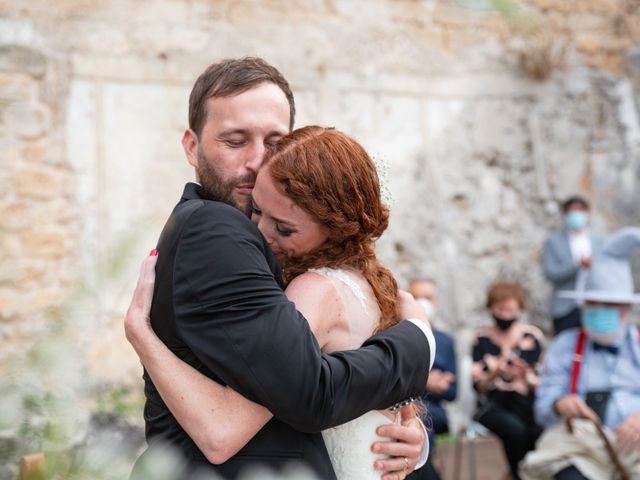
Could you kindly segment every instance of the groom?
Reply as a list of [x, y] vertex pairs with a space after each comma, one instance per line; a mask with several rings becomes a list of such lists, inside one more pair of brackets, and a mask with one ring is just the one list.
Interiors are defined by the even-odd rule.
[[[212, 465], [175, 420], [145, 371], [145, 408], [146, 434], [149, 445], [170, 443], [183, 453], [189, 469], [184, 478], [204, 467], [228, 478], [235, 478], [247, 466], [264, 463], [278, 470], [291, 460], [303, 461], [322, 479], [336, 478], [319, 431], [353, 419], [370, 410], [385, 408], [397, 402], [422, 393], [435, 347], [429, 327], [419, 320], [405, 321], [368, 340], [360, 350], [322, 354], [305, 319], [283, 295], [279, 265], [265, 240], [245, 215], [256, 175], [266, 151], [293, 128], [295, 111], [294, 100], [288, 83], [276, 69], [260, 59], [248, 58], [215, 63], [199, 76], [189, 98], [189, 127], [181, 140], [189, 163], [195, 168], [198, 184], [189, 183], [160, 236], [151, 322], [157, 335], [177, 356], [207, 376], [234, 389], [250, 399], [267, 407], [275, 416], [240, 452], [223, 464]], [[403, 478], [416, 462], [417, 442], [406, 432], [414, 427], [388, 426], [385, 435], [401, 442], [381, 442], [382, 452], [394, 457], [382, 463], [384, 470], [397, 472], [397, 478]], [[135, 346], [144, 365], [154, 353]], [[134, 310], [127, 315], [140, 314]]]

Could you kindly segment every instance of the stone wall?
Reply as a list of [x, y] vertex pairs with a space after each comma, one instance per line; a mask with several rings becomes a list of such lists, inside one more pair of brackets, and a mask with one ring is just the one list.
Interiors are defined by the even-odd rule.
[[66, 120], [69, 73], [68, 65], [64, 56], [29, 45], [7, 42], [0, 44], [0, 142], [2, 153], [0, 157], [0, 337], [3, 345], [1, 357], [5, 358], [21, 348], [36, 331], [42, 328], [46, 318], [63, 303], [77, 271], [72, 268], [77, 264], [78, 232], [82, 221], [72, 187], [76, 179], [68, 161], [64, 124]]
[[434, 276], [441, 286], [442, 309], [450, 328], [472, 328], [482, 321], [483, 294], [488, 284], [499, 277], [519, 279], [530, 293], [532, 321], [546, 326], [546, 287], [537, 265], [545, 232], [559, 223], [557, 201], [572, 193], [580, 192], [594, 201], [593, 227], [604, 232], [626, 223], [639, 223], [640, 129], [636, 99], [640, 76], [634, 49], [640, 43], [640, 10], [634, 0], [530, 0], [523, 9], [490, 10], [490, 0], [157, 0], [153, 2], [88, 0], [0, 0], [0, 227], [0, 331], [4, 346], [0, 359], [29, 343], [26, 339], [43, 328], [47, 312], [64, 303], [65, 294], [89, 297], [91, 307], [85, 314], [86, 348], [97, 373], [110, 382], [127, 382], [139, 377], [139, 366], [123, 340], [120, 326], [141, 257], [153, 246], [164, 219], [191, 174], [178, 143], [186, 123], [187, 95], [196, 76], [212, 61], [229, 56], [261, 55], [280, 68], [294, 86], [299, 112], [297, 125], [312, 123], [335, 126], [357, 137], [371, 151], [386, 156], [391, 163], [391, 189], [395, 196], [391, 229], [380, 243], [380, 255], [403, 282], [415, 274]]

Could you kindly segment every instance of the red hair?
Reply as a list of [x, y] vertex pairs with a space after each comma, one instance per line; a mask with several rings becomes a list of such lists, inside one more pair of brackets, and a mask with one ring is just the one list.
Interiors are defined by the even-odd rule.
[[297, 205], [309, 214], [328, 231], [328, 238], [322, 246], [303, 257], [287, 259], [284, 269], [285, 283], [312, 268], [328, 267], [332, 268], [351, 267], [361, 272], [371, 286], [381, 311], [380, 322], [376, 332], [381, 331], [397, 323], [397, 284], [391, 272], [380, 264], [375, 255], [374, 241], [388, 228], [389, 210], [381, 202], [379, 181], [375, 165], [363, 147], [352, 138], [334, 129], [315, 126], [307, 126], [293, 131], [281, 139], [273, 150], [267, 155], [265, 162], [277, 188]]
[[526, 308], [526, 297], [522, 288], [518, 283], [512, 282], [499, 281], [492, 284], [487, 293], [486, 307], [489, 309], [495, 304], [507, 300], [514, 299], [518, 304], [520, 309], [523, 310]]

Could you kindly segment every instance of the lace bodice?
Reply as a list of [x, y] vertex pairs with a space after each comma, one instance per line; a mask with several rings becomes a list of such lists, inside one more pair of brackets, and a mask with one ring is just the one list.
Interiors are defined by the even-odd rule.
[[[379, 479], [381, 474], [373, 469], [374, 462], [379, 456], [370, 451], [372, 443], [381, 439], [376, 433], [377, 427], [394, 421], [380, 411], [371, 411], [345, 424], [323, 431], [323, 438], [338, 480], [358, 480]], [[309, 270], [331, 280], [341, 299], [344, 315], [344, 321], [348, 323], [348, 328], [343, 330], [349, 333], [343, 338], [333, 339], [330, 343], [335, 350], [357, 349], [365, 340], [371, 336], [378, 324], [380, 316], [380, 310], [371, 286], [358, 271], [343, 269], [320, 268]]]
[[342, 425], [322, 431], [322, 435], [335, 472], [338, 480], [372, 480], [380, 478], [380, 472], [374, 470], [374, 462], [382, 456], [371, 452], [371, 446], [375, 441], [384, 440], [375, 433], [378, 426], [394, 422], [379, 411], [371, 411], [355, 419]]
[[350, 288], [351, 292], [365, 310], [366, 314], [366, 309], [367, 299], [361, 287], [352, 276], [354, 275], [353, 273], [349, 274], [346, 270], [338, 269], [333, 269], [324, 267], [326, 268], [312, 269], [308, 270], [311, 272], [320, 274], [326, 277], [338, 280]]
[[342, 318], [343, 323], [340, 331], [348, 333], [330, 339], [327, 351], [347, 350], [359, 348], [365, 340], [370, 337], [378, 325], [380, 317], [380, 310], [376, 298], [370, 285], [360, 272], [354, 270], [346, 269], [318, 268], [309, 271], [323, 276], [332, 282], [341, 302]]

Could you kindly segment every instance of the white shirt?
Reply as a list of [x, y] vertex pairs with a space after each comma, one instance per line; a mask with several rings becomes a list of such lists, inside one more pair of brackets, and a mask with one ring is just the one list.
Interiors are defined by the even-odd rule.
[[575, 263], [579, 264], [583, 257], [591, 257], [592, 251], [589, 233], [587, 230], [582, 230], [577, 232], [569, 232], [569, 240], [571, 252]]
[[[589, 233], [587, 230], [582, 230], [578, 232], [569, 232], [569, 242], [572, 255], [575, 264], [579, 265], [582, 259], [587, 257], [591, 257], [592, 253], [591, 243]], [[581, 267], [576, 275], [575, 290], [578, 291], [583, 291], [586, 285], [589, 269], [587, 268]], [[578, 301], [577, 304], [580, 305], [584, 302]]]

